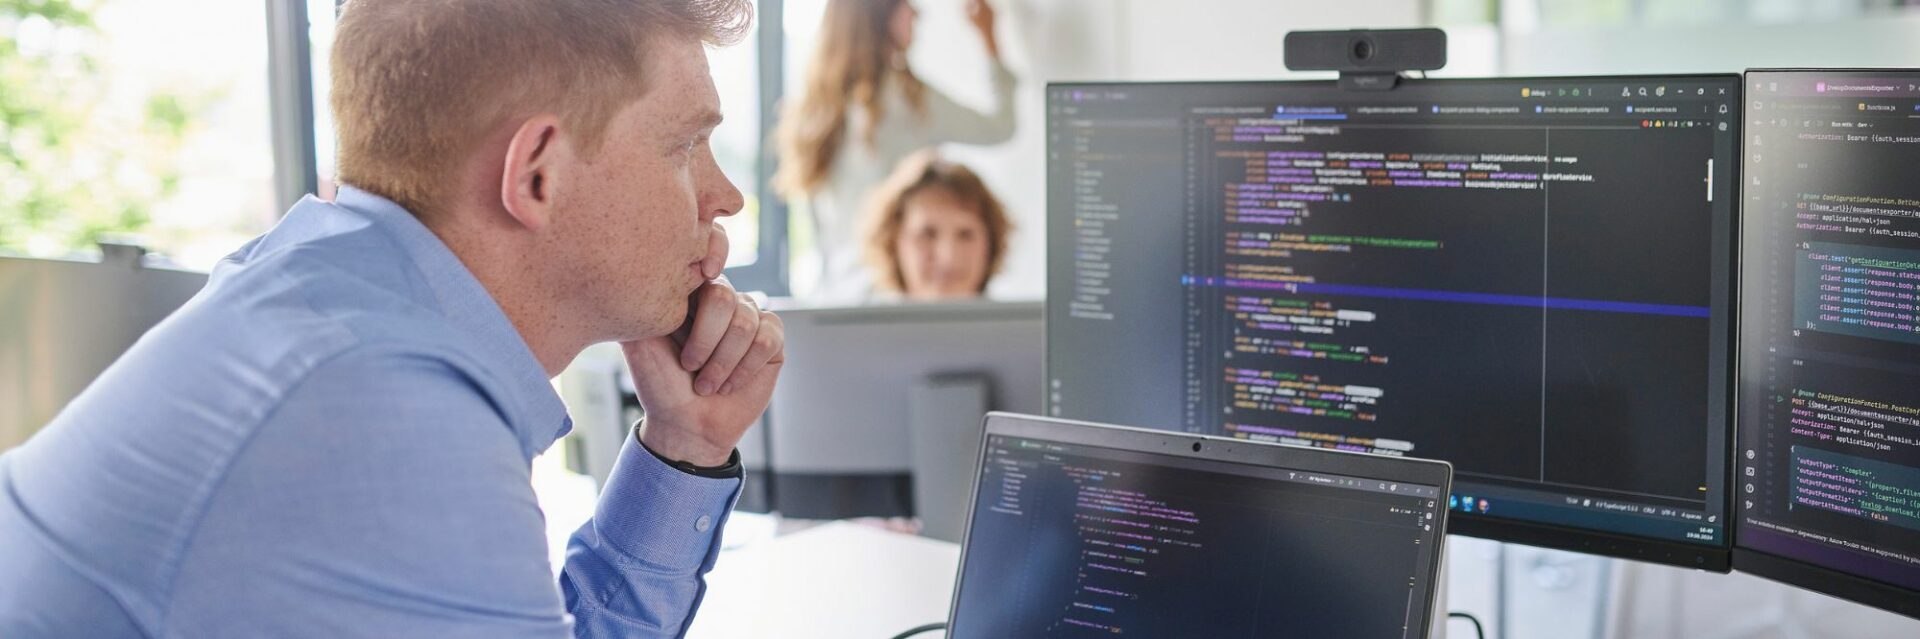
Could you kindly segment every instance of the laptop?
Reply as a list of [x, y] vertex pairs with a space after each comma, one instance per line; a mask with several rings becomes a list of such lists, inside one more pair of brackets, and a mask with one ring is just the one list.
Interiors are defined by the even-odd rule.
[[1433, 624], [1437, 573], [1442, 556], [1452, 467], [1443, 462], [1351, 453], [1003, 413], [989, 413], [985, 428], [949, 625], [950, 639], [1053, 637], [1208, 637], [1425, 638]]

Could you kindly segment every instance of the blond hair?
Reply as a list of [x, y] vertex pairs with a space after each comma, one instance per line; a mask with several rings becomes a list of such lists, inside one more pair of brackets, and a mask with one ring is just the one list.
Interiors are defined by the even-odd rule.
[[887, 81], [896, 82], [916, 115], [925, 115], [925, 86], [905, 63], [904, 53], [891, 39], [890, 21], [898, 6], [907, 0], [828, 0], [818, 38], [819, 44], [807, 66], [802, 94], [783, 111], [777, 135], [781, 162], [773, 183], [782, 195], [792, 200], [810, 195], [824, 182], [840, 152], [850, 126], [849, 109], [856, 104], [865, 109], [861, 141], [872, 145], [876, 125], [884, 118], [883, 89]]
[[752, 19], [752, 7], [742, 0], [349, 0], [342, 9], [331, 60], [333, 82], [331, 104], [338, 134], [338, 181], [389, 198], [421, 216], [444, 204], [456, 169], [493, 130], [513, 120], [545, 112], [559, 116], [587, 155], [595, 154], [612, 115], [644, 94], [643, 57], [652, 38], [662, 35], [696, 38], [713, 45], [730, 44], [746, 31]]
[[879, 275], [875, 283], [884, 290], [905, 291], [905, 283], [899, 260], [897, 239], [904, 223], [907, 203], [915, 195], [932, 190], [942, 191], [979, 213], [988, 237], [988, 268], [978, 290], [984, 292], [987, 282], [1000, 270], [1013, 226], [1002, 205], [980, 178], [966, 166], [939, 158], [935, 152], [929, 150], [916, 153], [904, 159], [889, 178], [871, 194], [864, 217], [865, 256], [868, 263]]

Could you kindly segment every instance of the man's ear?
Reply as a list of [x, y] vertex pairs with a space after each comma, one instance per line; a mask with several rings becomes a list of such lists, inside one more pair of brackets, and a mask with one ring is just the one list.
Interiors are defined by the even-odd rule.
[[550, 114], [540, 114], [526, 120], [514, 133], [508, 144], [501, 184], [501, 201], [508, 214], [523, 227], [538, 231], [552, 221], [555, 213], [554, 194], [562, 179], [563, 160], [567, 153], [560, 119]]

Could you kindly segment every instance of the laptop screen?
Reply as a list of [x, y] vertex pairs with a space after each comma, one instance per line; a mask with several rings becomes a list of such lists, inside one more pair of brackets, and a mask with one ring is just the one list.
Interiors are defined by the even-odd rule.
[[1288, 636], [1337, 637], [1424, 637], [1433, 566], [1442, 541], [1446, 493], [1443, 487], [1003, 435], [988, 434], [950, 636], [959, 639], [1002, 637], [1183, 636], [1221, 638]]

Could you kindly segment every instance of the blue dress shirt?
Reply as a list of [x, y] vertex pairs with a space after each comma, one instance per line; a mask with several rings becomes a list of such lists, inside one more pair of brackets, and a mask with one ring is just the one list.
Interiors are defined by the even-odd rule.
[[220, 263], [202, 292], [144, 337], [31, 441], [0, 456], [0, 638], [49, 637], [650, 637], [683, 635], [701, 595], [741, 481], [700, 477], [673, 469], [629, 438], [591, 520], [574, 534], [557, 584], [547, 556], [543, 516], [530, 485], [530, 460], [571, 427], [565, 410], [528, 347], [487, 292], [445, 245], [405, 210], [375, 195], [343, 188], [336, 204], [309, 198], [296, 205], [277, 227]]

